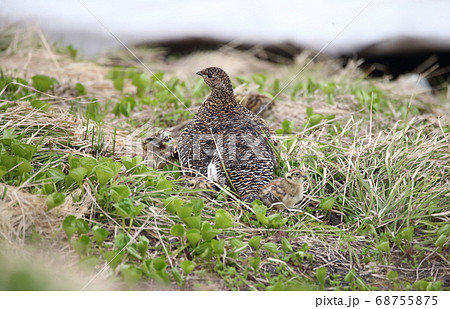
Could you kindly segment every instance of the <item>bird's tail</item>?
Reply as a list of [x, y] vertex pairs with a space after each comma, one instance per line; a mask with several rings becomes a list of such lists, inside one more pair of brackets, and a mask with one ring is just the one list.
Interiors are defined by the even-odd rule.
[[260, 199], [259, 195], [255, 193], [251, 193], [241, 196], [241, 199], [242, 201], [250, 204], [251, 203], [255, 200], [258, 199]]

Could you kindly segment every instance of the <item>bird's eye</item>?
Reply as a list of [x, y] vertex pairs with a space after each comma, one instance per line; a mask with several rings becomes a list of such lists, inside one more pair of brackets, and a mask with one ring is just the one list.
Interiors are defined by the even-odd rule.
[[299, 176], [299, 173], [294, 173], [294, 176], [297, 177]]
[[213, 77], [212, 73], [208, 73], [207, 77], [208, 75], [208, 78], [212, 78]]

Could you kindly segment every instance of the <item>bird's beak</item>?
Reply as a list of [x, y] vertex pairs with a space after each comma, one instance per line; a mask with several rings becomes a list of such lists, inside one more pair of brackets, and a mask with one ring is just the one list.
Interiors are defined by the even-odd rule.
[[200, 71], [195, 73], [198, 74], [196, 75], [203, 76], [202, 72]]

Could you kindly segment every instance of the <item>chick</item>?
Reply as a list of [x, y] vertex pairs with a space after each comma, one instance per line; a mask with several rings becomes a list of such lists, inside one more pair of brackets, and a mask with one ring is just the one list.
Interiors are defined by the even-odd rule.
[[275, 205], [278, 210], [282, 210], [286, 208], [293, 208], [296, 204], [302, 200], [304, 191], [304, 181], [306, 177], [305, 173], [299, 169], [295, 169], [288, 172], [286, 172], [284, 178], [280, 178], [273, 181], [261, 189], [259, 195], [262, 201], [265, 205], [270, 207], [272, 204], [277, 203]]
[[182, 181], [182, 185], [187, 187], [192, 190], [199, 190], [198, 194], [203, 197], [212, 198], [216, 196], [218, 188], [210, 181], [207, 178], [203, 177], [195, 177], [184, 175], [178, 179]]
[[174, 139], [168, 135], [166, 131], [158, 131], [158, 132], [142, 141], [144, 158], [149, 161], [151, 166], [155, 168], [162, 168], [166, 165], [170, 163], [174, 162], [177, 157], [177, 153], [176, 146], [174, 143]]
[[268, 116], [272, 114], [272, 110], [275, 103], [274, 103], [273, 99], [265, 95], [256, 93], [249, 93], [245, 94], [237, 93], [234, 97], [237, 102], [241, 103], [241, 105], [263, 118], [267, 118]]

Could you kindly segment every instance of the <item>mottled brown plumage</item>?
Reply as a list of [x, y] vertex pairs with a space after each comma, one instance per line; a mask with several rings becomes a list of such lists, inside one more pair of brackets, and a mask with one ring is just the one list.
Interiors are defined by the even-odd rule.
[[226, 184], [237, 191], [243, 201], [250, 202], [258, 198], [258, 192], [262, 187], [270, 182], [273, 176], [273, 169], [276, 162], [273, 151], [269, 143], [271, 139], [269, 130], [264, 121], [255, 114], [238, 103], [234, 98], [231, 80], [221, 68], [211, 67], [196, 73], [202, 77], [212, 91], [200, 108], [198, 112], [183, 130], [178, 145], [179, 158], [184, 173], [190, 175], [201, 174], [206, 176], [211, 180], [222, 185]]
[[273, 203], [283, 203], [281, 204], [276, 204], [277, 209], [282, 211], [285, 207], [290, 208], [294, 207], [297, 203], [301, 201], [303, 197], [304, 187], [303, 183], [306, 176], [305, 176], [304, 172], [298, 169], [294, 169], [289, 172], [286, 172], [284, 178], [280, 178], [273, 181], [269, 184], [263, 187], [259, 193], [261, 201], [266, 205], [270, 207]]
[[261, 117], [265, 118], [269, 116], [272, 112], [273, 107], [275, 103], [274, 103], [273, 99], [265, 95], [256, 93], [250, 93], [244, 94], [238, 93], [240, 94], [235, 94], [235, 100], [248, 109]]
[[198, 190], [203, 192], [199, 192], [199, 195], [206, 197], [211, 198], [217, 195], [218, 188], [210, 181], [206, 178], [201, 176], [195, 177], [183, 175], [178, 179], [182, 181], [182, 184], [192, 190]]
[[174, 162], [177, 155], [176, 145], [174, 143], [174, 139], [168, 135], [168, 133], [164, 131], [158, 131], [158, 132], [142, 141], [143, 151], [143, 157], [148, 161], [150, 166], [154, 168], [162, 168], [168, 164]]

